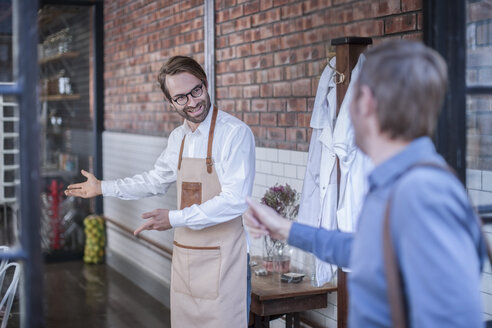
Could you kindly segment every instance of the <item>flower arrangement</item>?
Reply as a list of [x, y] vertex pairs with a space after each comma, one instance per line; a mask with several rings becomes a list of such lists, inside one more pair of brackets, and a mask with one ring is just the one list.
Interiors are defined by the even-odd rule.
[[299, 193], [288, 184], [287, 183], [285, 186], [276, 184], [274, 186], [269, 188], [266, 192], [260, 202], [274, 209], [278, 213], [284, 217], [292, 221], [296, 219], [299, 209]]
[[[274, 186], [269, 188], [261, 200], [261, 203], [273, 208], [279, 214], [287, 219], [292, 221], [296, 220], [299, 209], [299, 193], [288, 184], [284, 186], [276, 184]], [[267, 272], [280, 272], [284, 273], [289, 271], [290, 263], [290, 257], [287, 250], [287, 245], [285, 241], [277, 240], [273, 239], [268, 236], [265, 236], [263, 242], [263, 247], [264, 251], [263, 258], [263, 264]]]

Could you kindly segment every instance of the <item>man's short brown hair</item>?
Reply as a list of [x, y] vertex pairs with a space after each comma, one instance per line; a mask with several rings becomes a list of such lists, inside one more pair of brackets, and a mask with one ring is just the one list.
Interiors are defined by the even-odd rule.
[[358, 79], [358, 86], [366, 85], [370, 88], [377, 102], [378, 119], [380, 131], [387, 134], [389, 138], [410, 141], [419, 137], [433, 135], [446, 90], [447, 82], [447, 66], [442, 57], [435, 51], [421, 43], [403, 40], [393, 40], [381, 44], [366, 51], [366, 59]]
[[173, 56], [162, 66], [159, 72], [157, 79], [160, 85], [161, 90], [169, 101], [172, 101], [171, 96], [167, 88], [166, 83], [166, 75], [174, 75], [186, 72], [191, 74], [196, 77], [203, 82], [206, 87], [208, 87], [206, 74], [200, 64], [190, 57], [184, 56]]

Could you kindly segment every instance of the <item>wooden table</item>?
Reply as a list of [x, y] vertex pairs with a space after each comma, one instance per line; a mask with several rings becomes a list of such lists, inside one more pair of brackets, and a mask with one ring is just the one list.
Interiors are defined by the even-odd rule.
[[322, 287], [315, 287], [311, 286], [308, 276], [301, 283], [287, 283], [274, 281], [272, 275], [264, 276], [256, 276], [253, 269], [252, 280], [251, 311], [254, 315], [254, 328], [269, 327], [269, 321], [277, 318], [286, 315], [286, 327], [300, 327], [299, 316], [299, 312], [327, 307], [327, 294], [337, 290], [336, 285], [326, 284]]

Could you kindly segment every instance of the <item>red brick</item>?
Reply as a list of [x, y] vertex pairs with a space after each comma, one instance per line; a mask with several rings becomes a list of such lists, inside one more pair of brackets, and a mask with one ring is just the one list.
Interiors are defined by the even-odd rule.
[[325, 56], [325, 51], [323, 45], [319, 45], [315, 46], [307, 46], [300, 48], [295, 51], [296, 57], [296, 61], [306, 61], [315, 59], [324, 58]]
[[399, 33], [407, 31], [411, 31], [416, 29], [416, 14], [408, 14], [404, 15], [396, 16], [385, 19], [385, 34]]
[[284, 76], [286, 80], [291, 80], [300, 78], [306, 76], [306, 67], [305, 63], [300, 63], [298, 64], [285, 66], [285, 72]]
[[300, 16], [303, 14], [303, 10], [302, 3], [299, 3], [290, 5], [281, 8], [281, 15], [282, 19], [287, 19]]
[[298, 80], [292, 82], [291, 87], [292, 85], [292, 95], [295, 96], [311, 96], [311, 80], [307, 78], [306, 79], [302, 79]]
[[[251, 57], [249, 57], [244, 60], [245, 64], [245, 69], [247, 70], [263, 68], [267, 68], [273, 66], [273, 56], [270, 54], [266, 54], [268, 55], [263, 55]], [[257, 79], [257, 82], [267, 82], [265, 81], [258, 81]]]
[[235, 45], [239, 44], [250, 41], [245, 40], [245, 34], [247, 31], [246, 29], [246, 32], [243, 32], [243, 31], [230, 34], [228, 37], [228, 45]]
[[243, 17], [238, 19], [234, 21], [234, 26], [236, 31], [241, 31], [239, 30], [247, 29], [251, 27], [251, 19], [248, 15], [247, 17]]
[[267, 104], [265, 100], [261, 99], [253, 99], [251, 108], [253, 112], [258, 112], [256, 111], [265, 112], [267, 111]]
[[228, 86], [236, 84], [236, 74], [234, 73], [229, 73], [227, 74], [219, 75], [221, 78], [221, 84], [217, 83], [217, 85], [226, 86]]
[[229, 98], [235, 99], [244, 97], [243, 96], [243, 87], [237, 86], [233, 86], [228, 88], [228, 92]]
[[217, 103], [218, 107], [222, 110], [230, 113], [234, 111], [234, 101], [232, 100], [219, 100]]
[[405, 12], [409, 11], [413, 11], [422, 9], [422, 0], [401, 0], [402, 11]]
[[257, 113], [244, 113], [243, 119], [244, 117], [244, 122], [249, 125], [258, 125], [259, 123], [259, 114]]
[[282, 67], [275, 67], [267, 70], [268, 76], [268, 80], [271, 81], [279, 81], [283, 80], [283, 71]]
[[260, 125], [265, 126], [277, 126], [277, 115], [274, 113], [261, 113], [260, 116]]
[[257, 141], [258, 140], [262, 140], [267, 138], [267, 130], [265, 127], [257, 126], [252, 126], [251, 129]]
[[254, 77], [252, 72], [239, 72], [238, 74], [237, 72], [236, 78], [237, 84], [244, 85], [248, 85], [253, 83], [253, 79]]
[[244, 70], [244, 63], [243, 59], [235, 59], [237, 60], [232, 60], [227, 62], [227, 71], [230, 72], [239, 72]]
[[260, 87], [260, 96], [263, 97], [272, 97], [273, 95], [273, 89], [271, 85], [272, 84], [262, 84]]
[[280, 127], [285, 126], [293, 127], [296, 126], [296, 113], [291, 112], [289, 113], [279, 113], [278, 116], [278, 124]]
[[273, 90], [274, 88], [273, 94], [274, 92], [274, 97], [287, 97], [291, 96], [291, 84], [288, 82], [278, 82], [273, 84]]
[[302, 34], [300, 33], [294, 33], [296, 34], [291, 34], [280, 38], [280, 48], [283, 49], [293, 48], [296, 47], [302, 43], [303, 39]]
[[299, 127], [303, 127], [307, 128], [310, 127], [311, 113], [298, 113], [297, 118], [297, 126]]
[[257, 98], [260, 96], [259, 87], [258, 85], [249, 85], [244, 87], [244, 98]]
[[[280, 20], [280, 10], [281, 9], [277, 8], [276, 9], [272, 9], [268, 11], [262, 11], [252, 16], [252, 26], [258, 26], [260, 25], [272, 23]], [[263, 0], [262, 3], [263, 5]]]
[[382, 16], [395, 14], [400, 13], [400, 0], [387, 0], [383, 1], [379, 1], [379, 5], [378, 16]]
[[245, 111], [250, 111], [250, 101], [248, 100], [243, 99], [239, 100], [236, 100], [235, 105], [235, 110], [238, 111], [244, 112]]
[[282, 6], [290, 2], [296, 1], [294, 0], [273, 0], [273, 6], [276, 7]]
[[[270, 26], [263, 26], [259, 28], [258, 27], [260, 34], [260, 38], [262, 39], [266, 39], [271, 37], [274, 36], [273, 27], [273, 25], [268, 25]], [[275, 41], [277, 41], [276, 39]]]
[[358, 35], [364, 37], [370, 37], [379, 36], [383, 35], [384, 31], [384, 22], [381, 20], [373, 20], [369, 21], [359, 22], [359, 31]]
[[264, 83], [268, 82], [268, 72], [265, 70], [260, 70], [255, 72], [255, 77], [256, 83]]
[[307, 139], [307, 133], [306, 129], [302, 128], [289, 128], [287, 129], [286, 130], [286, 140], [288, 141], [304, 143]]
[[266, 10], [270, 8], [272, 8], [273, 4], [273, 0], [261, 0], [260, 3], [260, 10], [262, 11]]
[[259, 11], [260, 7], [260, 1], [258, 0], [254, 0], [256, 1], [250, 2], [244, 5], [244, 15], [250, 15], [255, 13]]
[[311, 12], [319, 10], [324, 8], [328, 8], [332, 5], [331, 4], [329, 0], [308, 0], [303, 2], [303, 10], [305, 14]]
[[228, 88], [226, 87], [219, 87], [217, 88], [216, 89], [216, 98], [219, 99], [229, 98]]
[[[249, 44], [245, 44], [237, 46], [235, 49], [238, 57], [243, 57], [250, 56], [251, 54], [251, 44], [247, 43]], [[246, 58], [245, 61], [245, 69], [247, 69], [246, 66]]]
[[221, 61], [231, 59], [236, 57], [236, 48], [232, 47], [227, 47], [229, 48], [218, 49], [217, 51], [217, 55], [216, 59], [217, 61]]
[[285, 140], [285, 128], [272, 127], [268, 127], [270, 128], [267, 128], [267, 138], [273, 140]]
[[306, 98], [292, 98], [288, 100], [287, 105], [287, 111], [295, 111], [304, 112], [307, 110], [306, 105]]
[[271, 112], [281, 112], [285, 111], [286, 107], [286, 103], [287, 103], [286, 99], [282, 98], [274, 98], [272, 99], [268, 99], [268, 111]]

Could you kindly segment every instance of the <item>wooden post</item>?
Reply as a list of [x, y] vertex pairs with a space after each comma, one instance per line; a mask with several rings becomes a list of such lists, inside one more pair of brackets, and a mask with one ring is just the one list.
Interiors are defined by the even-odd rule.
[[[361, 53], [366, 49], [369, 44], [372, 44], [372, 39], [363, 37], [341, 37], [343, 38], [332, 39], [331, 44], [336, 47], [336, 67], [337, 71], [344, 74], [344, 82], [337, 84], [337, 104], [336, 115], [338, 116], [342, 102], [347, 91], [351, 78], [351, 73], [356, 64]], [[338, 268], [337, 301], [337, 328], [343, 328], [347, 327], [348, 309], [347, 275], [341, 268], [340, 268]], [[337, 200], [339, 197], [340, 175], [339, 158], [336, 162], [338, 175], [337, 180]]]

